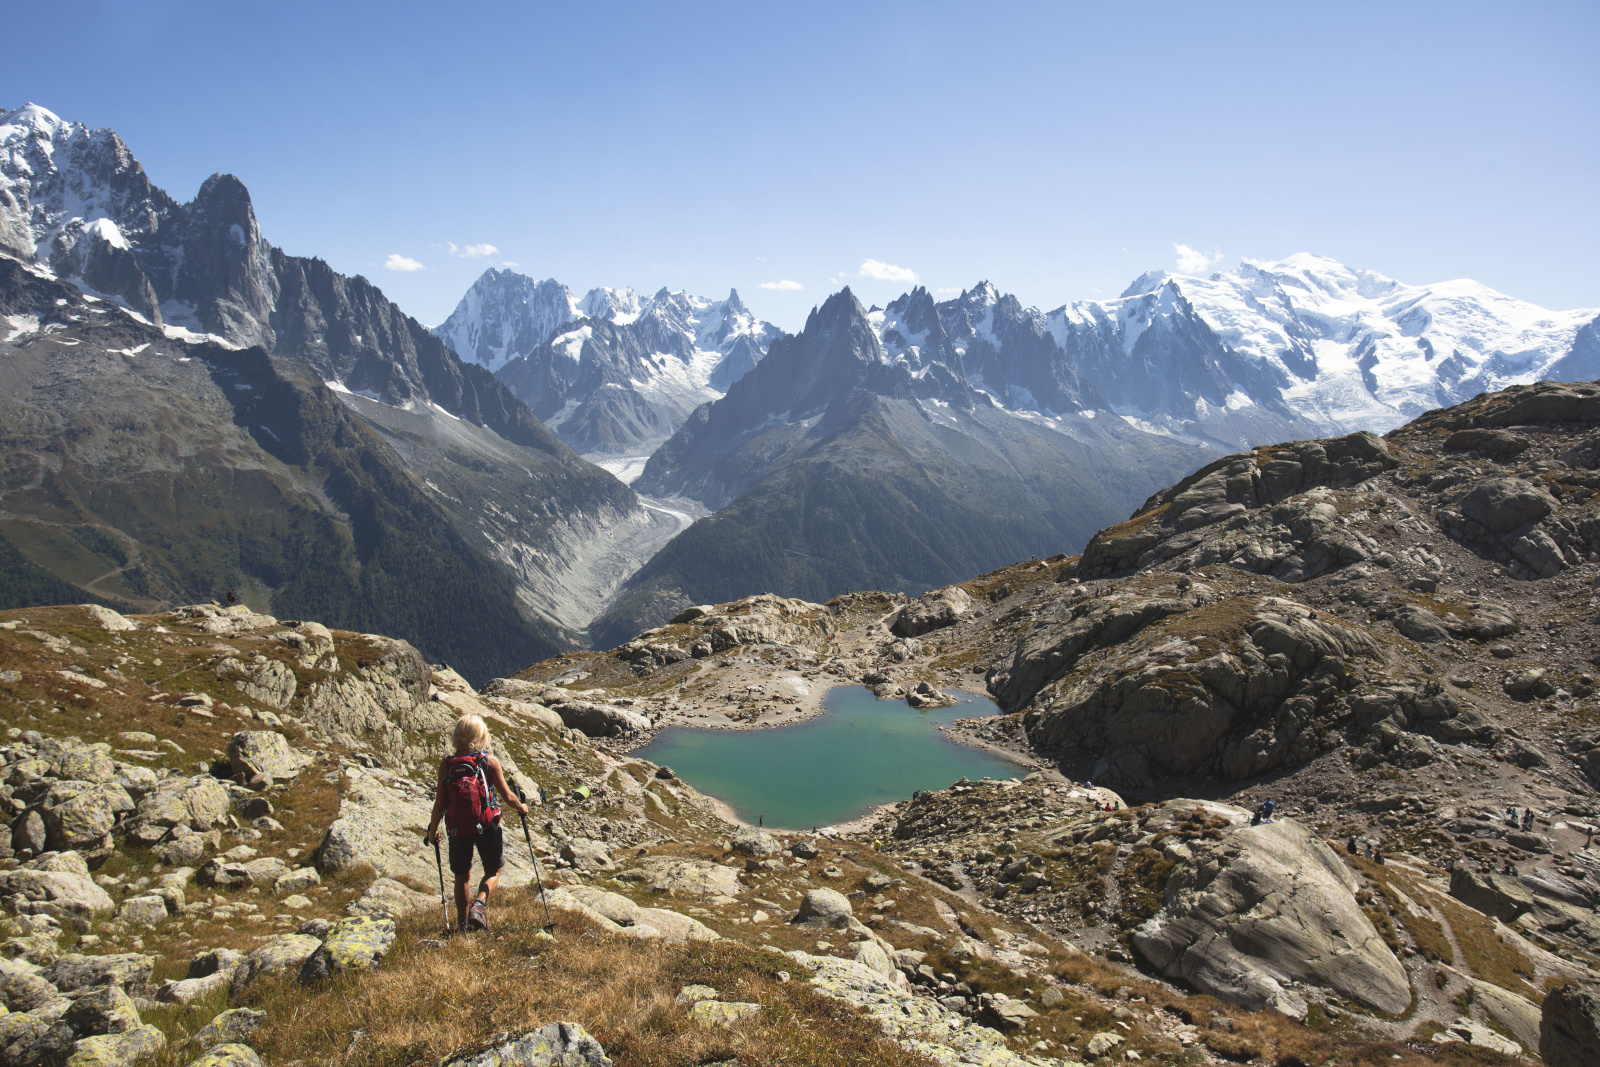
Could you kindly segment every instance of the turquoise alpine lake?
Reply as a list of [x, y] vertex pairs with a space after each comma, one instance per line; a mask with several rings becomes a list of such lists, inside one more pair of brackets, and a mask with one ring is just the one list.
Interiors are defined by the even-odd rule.
[[1020, 777], [1024, 768], [986, 752], [948, 739], [937, 727], [952, 720], [998, 714], [998, 708], [989, 699], [967, 695], [955, 706], [919, 711], [901, 701], [879, 700], [866, 687], [833, 687], [822, 700], [823, 715], [792, 726], [754, 730], [667, 728], [634, 755], [668, 767], [695, 788], [728, 804], [744, 822], [786, 829], [808, 829], [851, 820], [882, 804], [908, 799], [915, 790], [944, 789], [958, 779]]

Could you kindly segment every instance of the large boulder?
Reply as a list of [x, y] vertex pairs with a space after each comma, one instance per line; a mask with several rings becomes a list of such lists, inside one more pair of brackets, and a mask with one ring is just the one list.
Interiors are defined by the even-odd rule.
[[144, 994], [150, 987], [155, 962], [154, 957], [135, 953], [96, 955], [67, 954], [41, 971], [41, 976], [63, 993], [71, 994], [114, 985], [130, 994]]
[[228, 746], [228, 761], [235, 775], [246, 781], [258, 776], [281, 781], [295, 777], [311, 757], [293, 750], [283, 735], [275, 731], [241, 731], [230, 738]]
[[396, 938], [396, 927], [393, 919], [365, 916], [354, 916], [339, 921], [332, 929], [320, 947], [306, 960], [299, 973], [299, 981], [310, 984], [336, 973], [363, 970], [375, 965], [386, 953]]
[[134, 810], [134, 803], [124, 790], [114, 784], [63, 780], [51, 785], [41, 805], [48, 848], [60, 850], [99, 846], [111, 832], [120, 813]]
[[1558, 505], [1552, 496], [1541, 486], [1520, 478], [1489, 478], [1478, 483], [1457, 505], [1460, 512], [1493, 534], [1506, 534], [1527, 523], [1538, 522], [1554, 511]]
[[110, 896], [86, 875], [63, 871], [22, 869], [0, 872], [0, 897], [11, 897], [32, 902], [49, 902], [67, 910], [86, 915], [106, 914], [115, 910], [115, 905]]
[[820, 888], [807, 891], [792, 922], [801, 925], [834, 928], [847, 928], [853, 916], [852, 906], [844, 894], [832, 889]]
[[651, 723], [647, 716], [628, 708], [578, 701], [570, 701], [554, 705], [553, 709], [560, 717], [565, 726], [579, 731], [590, 737], [612, 737], [650, 729]]
[[54, 986], [30, 968], [12, 960], [0, 959], [0, 1002], [8, 1011], [18, 1013], [31, 1011], [59, 998], [59, 993]]
[[967, 611], [971, 604], [971, 597], [959, 586], [950, 586], [927, 594], [902, 609], [896, 618], [892, 630], [910, 638], [927, 632], [952, 625]]
[[1516, 877], [1468, 870], [1465, 866], [1458, 866], [1452, 874], [1449, 894], [1472, 908], [1510, 924], [1535, 907], [1536, 900], [1529, 887]]
[[773, 855], [781, 851], [781, 846], [772, 834], [760, 828], [743, 827], [731, 839], [732, 850], [742, 855], [759, 858]]
[[579, 1024], [567, 1022], [556, 1022], [526, 1033], [519, 1037], [477, 1053], [463, 1053], [446, 1060], [442, 1067], [613, 1067], [613, 1061], [605, 1055], [603, 1047]]
[[1539, 1053], [1547, 1067], [1600, 1067], [1600, 985], [1589, 983], [1569, 983], [1549, 992], [1543, 1003], [1540, 1028]]
[[1180, 978], [1220, 999], [1257, 1009], [1270, 1008], [1303, 1020], [1308, 1009], [1304, 998], [1288, 986], [1291, 980], [1316, 982], [1378, 1010], [1400, 1014], [1412, 1003], [1407, 974], [1355, 901], [1357, 882], [1348, 868], [1317, 836], [1291, 819], [1249, 827], [1247, 811], [1226, 809], [1235, 825], [1215, 841], [1191, 841], [1189, 857], [1180, 856], [1167, 882], [1162, 910], [1133, 932], [1133, 945], [1167, 977]]
[[299, 969], [322, 945], [317, 938], [299, 934], [285, 934], [273, 938], [250, 952], [235, 972], [232, 982], [232, 995], [237, 996], [258, 977]]
[[216, 1016], [191, 1039], [191, 1043], [200, 1049], [209, 1049], [219, 1045], [244, 1041], [268, 1019], [265, 1012], [248, 1008], [236, 1008], [221, 1012]]

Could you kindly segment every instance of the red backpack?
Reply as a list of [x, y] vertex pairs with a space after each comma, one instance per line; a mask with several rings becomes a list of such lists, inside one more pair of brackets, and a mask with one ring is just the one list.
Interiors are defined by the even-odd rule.
[[445, 822], [449, 835], [477, 835], [499, 822], [501, 814], [495, 794], [487, 779], [487, 753], [479, 752], [466, 755], [453, 756], [444, 760], [442, 777], [445, 796]]

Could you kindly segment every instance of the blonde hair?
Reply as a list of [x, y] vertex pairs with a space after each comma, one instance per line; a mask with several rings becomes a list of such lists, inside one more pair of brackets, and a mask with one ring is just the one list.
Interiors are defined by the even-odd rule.
[[458, 719], [454, 727], [452, 739], [455, 753], [459, 755], [475, 751], [486, 750], [489, 746], [490, 738], [488, 729], [483, 719], [475, 714], [467, 714]]

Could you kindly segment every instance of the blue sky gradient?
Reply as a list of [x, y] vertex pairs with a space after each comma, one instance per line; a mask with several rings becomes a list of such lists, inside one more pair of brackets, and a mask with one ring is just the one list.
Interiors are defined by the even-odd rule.
[[[1549, 308], [1600, 306], [1600, 3], [695, 4], [87, 3], [62, 8], [5, 1], [6, 25], [21, 32], [0, 72], [0, 106], [40, 103], [66, 118], [119, 130], [156, 183], [185, 201], [212, 171], [233, 172], [250, 188], [268, 240], [370, 278], [424, 323], [440, 322], [484, 266], [504, 263], [573, 286], [671, 287], [719, 297], [735, 286], [757, 313], [796, 330], [807, 310], [845, 282], [880, 303], [909, 288], [903, 272], [861, 268], [869, 260], [901, 268], [935, 290], [956, 290], [984, 278], [1040, 307], [1116, 293], [1145, 269], [1175, 267], [1178, 243], [1228, 266], [1310, 250], [1415, 283], [1467, 276]], [[385, 269], [395, 255], [422, 269]]]

